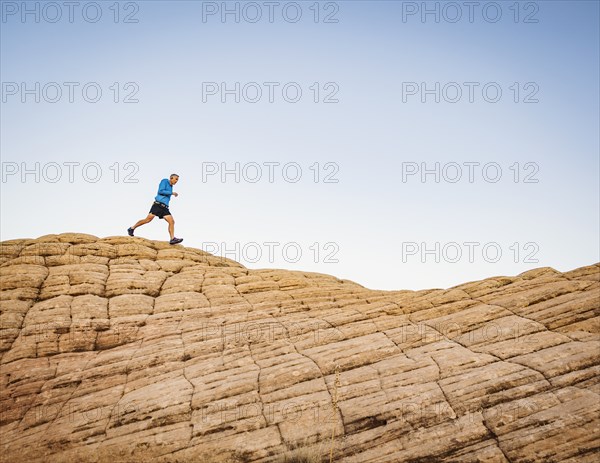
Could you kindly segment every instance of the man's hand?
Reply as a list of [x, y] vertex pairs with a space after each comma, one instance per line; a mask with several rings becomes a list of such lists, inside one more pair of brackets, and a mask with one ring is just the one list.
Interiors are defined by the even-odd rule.
[[178, 193], [174, 192], [171, 194], [176, 197], [178, 196]]

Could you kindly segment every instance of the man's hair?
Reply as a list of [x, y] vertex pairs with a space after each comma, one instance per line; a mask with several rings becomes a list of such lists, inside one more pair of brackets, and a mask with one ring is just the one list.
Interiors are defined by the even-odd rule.
[[171, 174], [169, 178], [175, 177], [179, 177], [179, 175], [174, 173], [172, 174]]

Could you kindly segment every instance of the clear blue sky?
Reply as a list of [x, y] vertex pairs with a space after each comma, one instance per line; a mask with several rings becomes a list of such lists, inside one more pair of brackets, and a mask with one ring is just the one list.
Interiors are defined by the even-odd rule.
[[[160, 180], [175, 171], [181, 175], [171, 207], [183, 244], [234, 257], [250, 268], [286, 268], [334, 274], [376, 289], [415, 289], [439, 287], [546, 266], [567, 270], [599, 261], [599, 125], [599, 1], [496, 2], [482, 2], [470, 12], [464, 2], [426, 2], [427, 15], [422, 16], [423, 2], [379, 1], [281, 2], [270, 11], [268, 2], [225, 2], [229, 13], [222, 18], [222, 2], [173, 1], [99, 2], [99, 9], [85, 1], [71, 11], [63, 2], [23, 2], [2, 2], [1, 43], [1, 240], [72, 231], [104, 236], [119, 235], [148, 212]], [[165, 222], [157, 219], [135, 233], [151, 239], [168, 239]], [[434, 170], [438, 162], [440, 178], [421, 176], [422, 168]], [[232, 172], [221, 179], [222, 167], [235, 171], [239, 162], [240, 182]], [[263, 177], [255, 183], [258, 164]], [[294, 263], [297, 248], [303, 256]]]

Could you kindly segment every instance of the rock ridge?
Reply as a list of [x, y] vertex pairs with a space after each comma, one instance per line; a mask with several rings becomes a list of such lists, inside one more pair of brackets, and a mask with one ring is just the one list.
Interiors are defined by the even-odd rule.
[[447, 289], [378, 291], [325, 274], [273, 269], [251, 270], [234, 261], [191, 248], [135, 237], [97, 237], [74, 232], [0, 242], [0, 430], [1, 442], [0, 461], [13, 462], [279, 462], [291, 446], [329, 450], [332, 432], [334, 461], [351, 463], [424, 462], [596, 462], [600, 455], [600, 262], [564, 273], [545, 266], [513, 277], [497, 276]]

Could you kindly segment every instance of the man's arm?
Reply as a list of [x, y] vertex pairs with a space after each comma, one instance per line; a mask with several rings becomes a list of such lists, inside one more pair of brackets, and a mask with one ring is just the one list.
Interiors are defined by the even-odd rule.
[[160, 182], [159, 187], [158, 194], [161, 195], [165, 196], [169, 196], [173, 193], [167, 189], [170, 182], [166, 179], [164, 179]]

